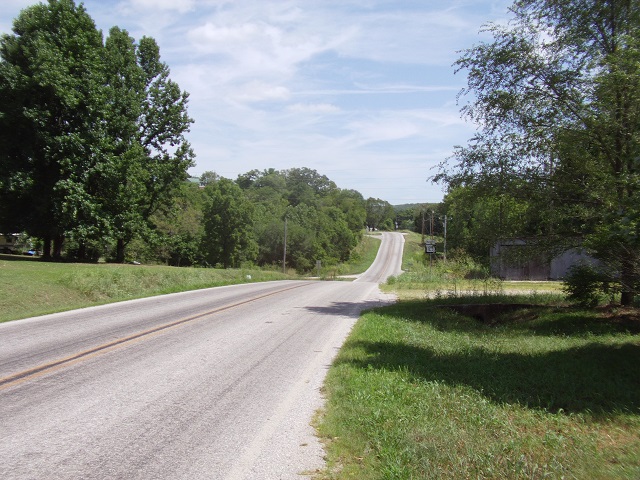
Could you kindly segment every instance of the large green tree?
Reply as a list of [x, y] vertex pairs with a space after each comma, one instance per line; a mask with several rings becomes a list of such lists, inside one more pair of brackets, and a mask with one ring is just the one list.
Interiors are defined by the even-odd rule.
[[207, 196], [206, 205], [204, 209], [204, 227], [203, 248], [206, 260], [212, 265], [220, 265], [225, 268], [238, 266], [244, 260], [254, 261], [257, 254], [257, 245], [253, 236], [254, 208], [238, 185], [229, 179], [222, 178], [216, 182], [208, 185], [205, 190]]
[[46, 4], [39, 4], [23, 10], [13, 23], [13, 35], [3, 35], [0, 41], [0, 216], [0, 229], [4, 231], [26, 231], [29, 235], [42, 238], [46, 256], [60, 254], [63, 237], [68, 231], [99, 223], [97, 201], [87, 192], [86, 182], [100, 160], [100, 138], [103, 134], [102, 117], [100, 63], [102, 36], [82, 5], [76, 6], [72, 0], [51, 0]]
[[161, 207], [171, 202], [173, 193], [187, 178], [187, 169], [194, 165], [195, 154], [185, 136], [193, 121], [187, 113], [188, 94], [169, 78], [170, 70], [160, 58], [159, 48], [154, 39], [144, 36], [136, 46], [126, 32], [114, 27], [110, 33], [106, 46], [106, 61], [108, 85], [110, 89], [110, 148], [108, 153], [113, 160], [105, 178], [117, 194], [107, 198], [107, 214], [116, 239], [116, 261], [124, 261], [124, 248], [136, 235], [143, 234], [149, 228], [151, 216]]
[[153, 235], [148, 235], [144, 244], [148, 246], [151, 242], [152, 249], [147, 248], [146, 252], [150, 256], [150, 260], [159, 260], [173, 266], [189, 266], [203, 263], [204, 258], [202, 247], [202, 242], [204, 234], [204, 211], [208, 197], [204, 189], [191, 182], [184, 182], [174, 194], [171, 204], [160, 208], [151, 218]]
[[468, 145], [455, 151], [455, 166], [447, 166], [435, 177], [453, 186], [473, 187], [478, 194], [497, 197], [526, 198], [537, 208], [529, 209], [541, 217], [547, 238], [566, 245], [567, 239], [584, 242], [596, 257], [618, 272], [623, 304], [630, 304], [638, 291], [640, 261], [640, 5], [636, 0], [518, 0], [511, 6], [512, 18], [508, 24], [490, 24], [487, 29], [494, 39], [466, 50], [456, 64], [468, 74], [468, 88], [462, 92], [468, 101], [462, 111], [478, 125], [478, 133]]
[[187, 177], [187, 169], [193, 165], [194, 154], [185, 137], [193, 121], [187, 114], [188, 94], [169, 78], [169, 67], [161, 60], [157, 42], [144, 36], [138, 44], [124, 31], [114, 26], [105, 42], [82, 5], [76, 6], [73, 0], [51, 0], [23, 10], [14, 23], [14, 35], [4, 35], [0, 40], [0, 142], [0, 231], [22, 231], [43, 239], [45, 256], [60, 256], [63, 238], [73, 240], [80, 258], [89, 242], [104, 244], [113, 239], [117, 245], [116, 258], [123, 262], [125, 246], [135, 237], [148, 233], [153, 215], [159, 208], [171, 202], [172, 193]]
[[370, 197], [365, 201], [366, 215], [366, 223], [370, 229], [394, 230], [395, 211], [390, 203], [382, 199]]

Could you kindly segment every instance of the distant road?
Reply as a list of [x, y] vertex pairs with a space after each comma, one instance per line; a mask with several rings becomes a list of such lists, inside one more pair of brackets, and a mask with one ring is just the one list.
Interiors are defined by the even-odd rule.
[[0, 324], [0, 479], [190, 479], [297, 479], [303, 473], [322, 467], [322, 450], [309, 425], [313, 414], [321, 405], [319, 390], [329, 365], [362, 310], [383, 303], [377, 284], [400, 272], [403, 236], [393, 233], [383, 233], [380, 251], [373, 266], [355, 282], [283, 281], [222, 287], [143, 299]]

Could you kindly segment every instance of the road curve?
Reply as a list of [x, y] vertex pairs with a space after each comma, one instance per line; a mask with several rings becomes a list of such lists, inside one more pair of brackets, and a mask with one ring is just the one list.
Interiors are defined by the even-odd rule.
[[216, 288], [143, 299], [0, 324], [0, 478], [7, 479], [239, 479], [295, 479], [322, 466], [322, 450], [308, 422], [321, 404], [319, 393], [327, 368], [362, 310], [384, 302], [376, 284], [390, 275], [399, 274], [403, 240], [400, 234], [384, 234], [375, 264], [355, 282], [284, 281]]

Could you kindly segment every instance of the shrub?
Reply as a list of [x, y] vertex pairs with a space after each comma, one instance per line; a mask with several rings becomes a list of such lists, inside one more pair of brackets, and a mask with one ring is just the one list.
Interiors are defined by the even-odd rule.
[[606, 300], [607, 295], [612, 302], [616, 292], [614, 280], [603, 270], [591, 264], [581, 264], [571, 267], [564, 280], [564, 284], [563, 289], [569, 301], [578, 305], [585, 307], [594, 307]]

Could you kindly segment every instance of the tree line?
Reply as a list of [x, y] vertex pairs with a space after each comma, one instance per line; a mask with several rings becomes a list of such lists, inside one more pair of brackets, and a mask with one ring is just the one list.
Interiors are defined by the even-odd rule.
[[204, 172], [197, 183], [184, 183], [172, 203], [153, 216], [155, 240], [146, 239], [144, 246], [138, 251], [134, 250], [136, 257], [148, 260], [156, 259], [171, 265], [196, 265], [229, 268], [247, 264], [281, 266], [284, 260], [285, 236], [287, 249], [286, 266], [302, 272], [314, 269], [317, 259], [326, 265], [348, 260], [352, 251], [360, 240], [366, 228], [393, 228], [394, 209], [388, 202], [373, 198], [365, 199], [358, 191], [338, 188], [328, 177], [308, 168], [295, 168], [280, 170], [271, 169], [253, 170], [240, 175], [234, 180], [218, 176], [215, 172]]

